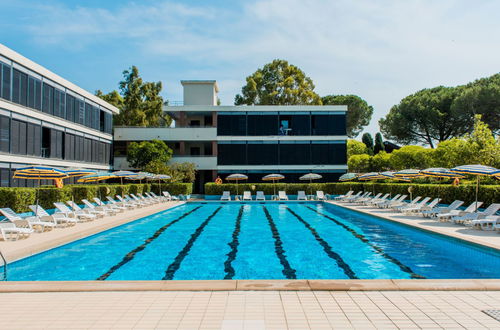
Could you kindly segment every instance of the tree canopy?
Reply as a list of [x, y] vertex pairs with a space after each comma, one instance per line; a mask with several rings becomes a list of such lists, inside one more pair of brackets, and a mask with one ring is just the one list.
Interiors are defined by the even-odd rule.
[[369, 154], [373, 155], [373, 151], [374, 143], [373, 139], [370, 133], [367, 132], [362, 135], [362, 141], [366, 146]]
[[406, 144], [413, 143], [421, 143], [426, 144], [433, 148], [437, 143], [469, 133], [473, 130], [475, 114], [481, 114], [485, 123], [495, 132], [500, 131], [500, 74], [496, 74], [490, 77], [477, 80], [465, 86], [449, 87], [440, 86], [419, 91], [402, 99], [399, 104], [393, 106], [387, 116], [379, 121], [381, 130], [387, 138]]
[[115, 90], [105, 95], [100, 89], [95, 94], [116, 107], [120, 109], [120, 113], [114, 116], [114, 125], [133, 126], [157, 126], [164, 125], [169, 126], [171, 122], [171, 118], [163, 113], [163, 108], [164, 101], [160, 94], [162, 87], [162, 82], [144, 82], [140, 76], [138, 68], [133, 66], [128, 70], [123, 71], [123, 80], [119, 82], [119, 87], [120, 93]]
[[246, 78], [246, 85], [242, 87], [241, 94], [236, 95], [235, 100], [235, 105], [321, 105], [321, 99], [314, 91], [315, 86], [312, 80], [302, 70], [295, 66], [290, 64], [285, 60], [275, 59]]
[[348, 107], [346, 122], [347, 135], [352, 138], [357, 136], [363, 129], [363, 127], [367, 126], [370, 122], [373, 112], [373, 107], [360, 97], [355, 95], [328, 95], [322, 97], [322, 105], [347, 105]]
[[127, 160], [132, 167], [137, 168], [144, 170], [148, 164], [154, 161], [166, 164], [172, 156], [173, 151], [166, 145], [164, 141], [158, 140], [153, 140], [151, 141], [133, 142], [129, 144], [127, 151]]

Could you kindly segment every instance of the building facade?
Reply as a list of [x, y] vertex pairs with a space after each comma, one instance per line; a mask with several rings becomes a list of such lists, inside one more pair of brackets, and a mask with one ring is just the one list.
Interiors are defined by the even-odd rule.
[[286, 182], [297, 182], [300, 176], [309, 172], [320, 173], [323, 177], [322, 181], [336, 181], [340, 175], [347, 171], [346, 142], [346, 106], [217, 106], [218, 87], [216, 81], [182, 81], [184, 92], [183, 106], [167, 106], [163, 109], [175, 119], [174, 127], [153, 128], [131, 127], [115, 127], [114, 134], [115, 156], [115, 169], [130, 169], [126, 159], [127, 146], [130, 142], [156, 139], [165, 141], [174, 151], [172, 162], [191, 162], [196, 164], [198, 171], [195, 192], [202, 192], [204, 183], [215, 180], [218, 175], [223, 179], [231, 173], [243, 173], [249, 176], [249, 182], [260, 182], [263, 175], [271, 173], [282, 173]]
[[112, 121], [113, 113], [118, 113], [118, 109], [97, 97], [1, 44], [0, 45], [0, 186], [34, 186], [35, 180], [12, 179], [12, 175], [16, 168], [31, 165], [45, 165], [63, 168], [72, 167], [86, 168], [98, 170], [110, 170], [112, 166]]

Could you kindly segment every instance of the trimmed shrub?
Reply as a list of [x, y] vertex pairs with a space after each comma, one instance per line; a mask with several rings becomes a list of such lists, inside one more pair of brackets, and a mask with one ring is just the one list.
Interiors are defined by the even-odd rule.
[[72, 196], [72, 187], [67, 187], [62, 188], [42, 188], [38, 189], [38, 195], [39, 205], [46, 209], [50, 209], [54, 208], [53, 203], [57, 201], [66, 201], [71, 200]]
[[26, 212], [30, 211], [28, 206], [36, 203], [36, 188], [0, 188], [0, 207], [7, 207], [11, 208], [14, 212]]
[[[360, 191], [358, 190], [371, 191], [378, 193], [405, 194], [409, 196], [408, 187], [413, 186], [412, 197], [421, 196], [438, 197], [442, 199], [441, 203], [445, 203], [449, 204], [455, 200], [461, 200], [468, 204], [474, 202], [475, 198], [475, 185], [465, 185], [453, 186], [449, 184], [422, 184], [398, 183], [342, 182], [344, 183], [314, 183], [310, 184], [276, 183], [276, 192], [283, 189], [288, 194], [293, 195], [297, 194], [297, 191], [302, 190], [306, 192], [321, 190], [328, 194], [334, 195], [345, 194], [348, 190]], [[479, 187], [478, 200], [487, 205], [492, 203], [499, 202], [500, 190], [500, 185], [483, 185]], [[248, 183], [243, 184], [238, 184], [238, 193], [241, 194], [246, 190], [255, 193], [255, 191], [262, 191], [267, 195], [273, 195], [273, 184], [263, 183]], [[229, 191], [233, 194], [236, 194], [236, 184], [223, 184], [207, 183], [205, 186], [205, 194], [210, 195], [222, 195], [222, 191]]]
[[193, 184], [191, 183], [161, 183], [161, 185], [157, 183], [153, 183], [151, 184], [150, 185], [150, 191], [152, 191], [158, 195], [159, 195], [164, 191], [168, 191], [170, 194], [175, 195], [190, 195], [192, 194]]

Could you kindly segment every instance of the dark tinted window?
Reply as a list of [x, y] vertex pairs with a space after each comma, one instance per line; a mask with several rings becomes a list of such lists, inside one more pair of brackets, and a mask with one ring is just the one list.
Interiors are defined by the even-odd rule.
[[304, 143], [280, 143], [279, 147], [280, 163], [282, 165], [307, 165], [311, 163], [311, 159], [310, 155], [311, 153], [310, 142]]
[[279, 126], [278, 121], [278, 114], [254, 114], [248, 113], [248, 136], [278, 135]]
[[90, 127], [92, 127], [93, 109], [92, 105], [85, 103], [85, 126]]
[[28, 76], [28, 107], [39, 110], [41, 110], [41, 81], [30, 76]]
[[11, 70], [10, 66], [4, 64], [0, 65], [2, 69], [2, 85], [1, 90], [2, 98], [9, 100], [11, 99]]
[[279, 125], [283, 127], [286, 135], [293, 135], [298, 136], [311, 135], [311, 122], [309, 114], [281, 114], [279, 121]]
[[346, 121], [345, 115], [328, 114], [322, 115], [316, 115], [312, 114], [312, 135], [346, 135], [346, 124], [345, 119]]
[[246, 154], [246, 144], [224, 144], [218, 143], [218, 155], [217, 159], [218, 161], [218, 165], [247, 165]]
[[74, 121], [74, 115], [75, 111], [74, 110], [75, 102], [75, 98], [72, 96], [68, 94], [66, 94], [66, 119], [69, 121]]
[[55, 88], [54, 93], [54, 115], [59, 116], [57, 117], [65, 118], [66, 116], [65, 112], [66, 110], [65, 101], [66, 103], [65, 92], [63, 91]]
[[248, 165], [271, 165], [278, 164], [278, 143], [255, 143], [249, 142], [247, 146], [248, 154]]
[[6, 168], [0, 168], [0, 186], [3, 187], [9, 187], [10, 183], [10, 169]]
[[246, 115], [239, 115], [241, 114], [234, 115], [230, 115], [220, 114], [218, 117], [217, 134], [223, 136], [225, 135], [244, 136], [246, 135]]
[[9, 118], [5, 116], [0, 116], [0, 151], [3, 152], [9, 152], [10, 148], [10, 118]]
[[43, 112], [51, 114], [53, 113], [53, 107], [54, 89], [53, 87], [47, 84], [43, 83], [43, 93], [42, 110]]

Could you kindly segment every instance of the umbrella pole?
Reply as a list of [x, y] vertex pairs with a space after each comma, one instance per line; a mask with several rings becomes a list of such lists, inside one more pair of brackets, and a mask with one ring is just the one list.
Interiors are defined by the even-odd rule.
[[476, 188], [475, 197], [475, 212], [477, 212], [478, 208], [478, 190], [479, 184], [480, 178], [479, 180], [480, 176], [478, 174], [477, 176]]

